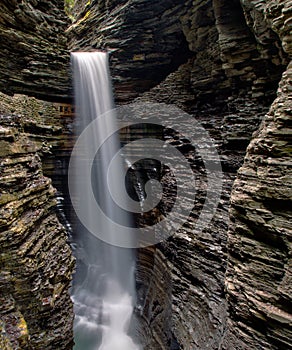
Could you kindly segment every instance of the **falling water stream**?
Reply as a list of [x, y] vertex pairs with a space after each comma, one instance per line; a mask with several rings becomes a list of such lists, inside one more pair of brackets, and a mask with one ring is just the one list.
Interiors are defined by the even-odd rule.
[[[136, 345], [130, 330], [136, 327], [132, 324], [135, 299], [134, 277], [135, 257], [132, 250], [107, 244], [97, 238], [78, 222], [74, 237], [75, 255], [77, 259], [77, 268], [71, 293], [74, 304], [75, 319], [74, 328], [75, 350], [140, 350], [140, 346]], [[95, 158], [92, 169], [84, 169], [87, 151], [96, 146], [101, 138], [108, 134], [111, 124], [116, 122], [113, 113], [108, 113], [107, 118], [100, 121], [97, 128], [93, 128], [84, 149], [80, 150], [80, 156], [74, 160], [76, 196], [75, 200], [88, 214], [89, 220], [95, 221], [97, 230], [102, 230], [109, 235], [114, 235], [110, 227], [100, 226], [97, 214], [89, 204], [88, 198], [89, 194], [84, 178], [77, 175], [86, 170], [92, 181], [92, 190], [102, 210], [108, 217], [125, 226], [131, 226], [131, 221], [127, 213], [118, 207], [111, 198], [107, 185], [107, 171], [109, 164], [119, 147], [119, 141], [116, 135], [110, 136], [103, 144]], [[108, 67], [108, 58], [106, 53], [100, 52], [78, 52], [71, 55], [74, 74], [74, 81], [77, 116], [76, 128], [78, 135], [97, 117], [113, 108], [112, 91]], [[117, 189], [125, 183], [121, 173], [122, 162], [116, 165], [114, 170]]]

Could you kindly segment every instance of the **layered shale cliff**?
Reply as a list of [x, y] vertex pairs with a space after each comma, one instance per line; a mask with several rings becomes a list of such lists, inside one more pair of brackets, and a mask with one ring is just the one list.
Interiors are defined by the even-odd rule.
[[[40, 107], [40, 103], [23, 96], [16, 97], [13, 102], [9, 96], [1, 95], [0, 112], [0, 138], [1, 148], [0, 161], [1, 165], [0, 176], [1, 195], [0, 200], [0, 238], [1, 242], [0, 269], [0, 293], [1, 297], [0, 308], [0, 349], [71, 349], [73, 342], [73, 306], [69, 295], [69, 291], [74, 265], [66, 231], [59, 221], [56, 211], [56, 190], [52, 187], [51, 180], [43, 175], [43, 166], [40, 156], [44, 159], [51, 157], [50, 150], [59, 144], [61, 127], [52, 114], [52, 108], [47, 105]], [[35, 96], [49, 100], [69, 99], [69, 59], [64, 32], [69, 22], [63, 10], [64, 5], [63, 1], [28, 1], [2, 1], [0, 5], [0, 90], [10, 95], [16, 92]], [[42, 121], [50, 115], [50, 123]]]
[[249, 145], [244, 164], [240, 169], [232, 191], [230, 216], [231, 220], [228, 235], [228, 265], [226, 277], [226, 284], [229, 315], [223, 348], [227, 350], [231, 348], [250, 349], [291, 349], [291, 326], [292, 322], [291, 307], [291, 202], [292, 193], [291, 154], [291, 96], [292, 76], [292, 69], [291, 64], [283, 75], [278, 92], [278, 96]]
[[69, 22], [64, 10], [64, 1], [60, 0], [44, 1], [46, 0], [25, 0], [21, 1], [13, 0], [2, 0], [0, 6], [0, 90], [6, 94], [21, 93], [36, 96], [43, 99], [57, 100], [68, 99], [69, 90], [71, 90], [69, 80], [69, 54], [67, 48], [67, 40], [64, 34]]
[[[231, 220], [228, 235], [228, 266], [226, 276], [226, 285], [229, 314], [226, 333], [223, 344], [224, 349], [236, 348], [245, 349], [290, 349], [292, 336], [291, 294], [292, 286], [291, 239], [292, 241], [291, 222], [292, 175], [291, 170], [291, 139], [292, 69], [291, 61], [282, 77], [276, 98], [248, 147], [244, 164], [240, 169], [232, 191], [230, 216]], [[282, 40], [283, 49], [292, 57], [291, 15], [292, 11], [292, 1], [284, 1], [279, 4], [275, 1], [271, 1], [265, 8], [259, 1], [257, 5], [258, 12], [264, 13], [269, 23]], [[250, 4], [247, 14], [253, 13], [254, 9]]]
[[55, 192], [50, 180], [43, 175], [41, 162], [38, 153], [46, 151], [32, 141], [22, 132], [23, 126], [21, 119], [18, 115], [5, 115], [1, 114], [0, 139], [1, 146], [0, 161], [1, 166], [0, 179], [1, 192], [0, 203], [0, 236], [1, 244], [0, 267], [0, 293], [1, 297], [0, 310], [0, 325], [1, 329], [0, 344], [1, 349], [72, 349], [72, 331], [73, 313], [69, 290], [74, 263], [67, 240], [67, 233], [57, 218]]
[[70, 38], [70, 49], [75, 50], [82, 50], [103, 49], [111, 53], [111, 73], [113, 77], [116, 93], [116, 100], [125, 102], [159, 83], [167, 74], [175, 70], [187, 57], [189, 52], [186, 40], [182, 32], [179, 18], [186, 11], [186, 5], [184, 1], [176, 0], [152, 1], [147, 0], [141, 1], [135, 1], [117, 0], [113, 1], [93, 0], [79, 7], [75, 23], [67, 30]]

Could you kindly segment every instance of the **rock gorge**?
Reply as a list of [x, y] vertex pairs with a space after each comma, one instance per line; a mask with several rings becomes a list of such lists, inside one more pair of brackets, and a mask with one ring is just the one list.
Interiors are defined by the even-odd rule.
[[[204, 0], [200, 1], [180, 0], [111, 0], [77, 1], [73, 10], [74, 22], [70, 24], [63, 10], [63, 1], [24, 0], [20, 1], [3, 1], [0, 5], [0, 90], [6, 94], [20, 93], [51, 101], [69, 101], [72, 96], [69, 69], [69, 50], [105, 49], [109, 51], [116, 101], [121, 104], [133, 101], [175, 104], [199, 120], [215, 140], [222, 162], [224, 185], [220, 205], [212, 222], [204, 232], [195, 236], [191, 230], [205, 199], [203, 170], [196, 163], [196, 153], [181, 136], [171, 133], [165, 136], [168, 143], [176, 145], [192, 164], [199, 186], [194, 209], [183, 228], [165, 243], [138, 251], [137, 288], [141, 307], [141, 333], [146, 349], [292, 349], [291, 280], [291, 108], [292, 74], [291, 59], [292, 49], [291, 22], [292, 2], [288, 0]], [[74, 265], [64, 229], [56, 217], [54, 191], [48, 178], [43, 176], [39, 154], [45, 160], [49, 147], [56, 155], [71, 144], [60, 140], [63, 132], [67, 138], [71, 120], [57, 121], [57, 116], [46, 109], [35, 113], [21, 102], [15, 108], [15, 101], [1, 95], [1, 270], [0, 347], [4, 349], [72, 349], [72, 308], [68, 291]], [[168, 195], [163, 205], [168, 206]]]

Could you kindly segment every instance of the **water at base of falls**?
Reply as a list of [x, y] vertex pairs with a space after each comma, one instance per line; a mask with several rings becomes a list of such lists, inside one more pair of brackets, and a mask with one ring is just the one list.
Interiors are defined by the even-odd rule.
[[[77, 262], [77, 269], [75, 274], [71, 293], [75, 311], [74, 332], [75, 350], [141, 350], [140, 346], [134, 343], [132, 332], [136, 328], [132, 321], [135, 298], [134, 278], [135, 258], [132, 250], [109, 245], [96, 238], [92, 233], [88, 232], [82, 224], [78, 223], [75, 228], [74, 239], [75, 254]], [[112, 96], [107, 54], [102, 52], [93, 52], [87, 53], [79, 52], [71, 54], [74, 73], [74, 81], [77, 116], [77, 129], [78, 135], [97, 117], [113, 108]], [[114, 205], [107, 187], [107, 171], [109, 163], [119, 147], [119, 142], [116, 136], [111, 136], [103, 145], [93, 164], [93, 168], [88, 170], [91, 177], [94, 194], [104, 213], [112, 219], [128, 227], [130, 220], [127, 214]], [[109, 115], [106, 121], [99, 124], [97, 130], [92, 130], [92, 134], [85, 147], [81, 152], [82, 156], [78, 157], [74, 161], [76, 184], [74, 192], [80, 206], [84, 207], [89, 220], [95, 220], [97, 227], [99, 222], [97, 215], [90, 206], [87, 199], [89, 195], [84, 184], [84, 179], [77, 177], [84, 165], [83, 159], [90, 148], [95, 146], [95, 140], [107, 133], [108, 125], [115, 122], [114, 117]], [[117, 166], [115, 170], [117, 183], [123, 182], [117, 186], [124, 185], [120, 170]], [[101, 227], [109, 235], [113, 235], [109, 228]]]
[[133, 310], [133, 301], [131, 295], [123, 290], [116, 281], [107, 280], [108, 288], [103, 296], [99, 297], [84, 289], [82, 293], [77, 293], [72, 298], [74, 302], [76, 315], [74, 327], [75, 337], [75, 345], [74, 349], [81, 349], [85, 350], [89, 349], [110, 350], [135, 350], [140, 349], [127, 333], [131, 319]]

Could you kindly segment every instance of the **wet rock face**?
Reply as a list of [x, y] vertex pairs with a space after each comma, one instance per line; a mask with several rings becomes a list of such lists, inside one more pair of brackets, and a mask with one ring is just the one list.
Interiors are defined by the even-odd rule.
[[[230, 216], [231, 222], [228, 234], [228, 267], [226, 277], [227, 298], [229, 306], [229, 316], [226, 333], [223, 343], [223, 349], [237, 348], [246, 349], [287, 349], [292, 347], [291, 332], [292, 317], [291, 312], [291, 243], [292, 237], [291, 224], [291, 107], [292, 66], [291, 61], [282, 77], [278, 91], [278, 95], [253, 138], [248, 148], [244, 164], [240, 169], [232, 191]], [[272, 1], [265, 7], [262, 2], [257, 1], [257, 11], [263, 11], [275, 30], [282, 39], [283, 48], [291, 56], [291, 36], [288, 29], [291, 18], [291, 1], [276, 2]]]
[[[76, 22], [67, 30], [69, 23], [63, 10], [64, 4], [62, 0], [46, 1], [25, 0], [21, 2], [4, 0], [1, 4], [0, 25], [1, 29], [0, 48], [0, 88], [6, 93], [24, 93], [51, 100], [69, 99], [72, 95], [69, 79], [69, 54], [67, 44], [67, 36], [70, 40], [69, 50], [83, 50], [104, 49], [110, 52], [112, 73], [114, 80], [117, 102], [128, 101], [162, 81], [170, 72], [174, 72], [180, 64], [192, 58], [188, 80], [191, 85], [192, 104], [204, 104], [211, 99], [218, 104], [223, 101], [230, 95], [230, 91], [248, 91], [254, 96], [266, 98], [270, 91], [275, 91], [277, 82], [286, 62], [279, 39], [274, 30], [279, 22], [270, 20], [269, 15], [280, 10], [279, 6], [266, 6], [265, 2], [242, 2], [242, 7], [239, 0], [227, 1], [218, 1], [204, 0], [195, 4], [191, 1], [168, 0], [160, 1], [139, 0], [131, 1], [120, 0], [112, 1], [99, 0], [87, 1], [77, 1], [73, 14]], [[279, 35], [287, 47], [289, 46], [289, 33], [279, 28]], [[290, 14], [284, 13], [285, 19]]]
[[111, 71], [118, 101], [127, 101], [157, 84], [168, 74], [176, 69], [181, 63], [186, 61], [189, 54], [188, 46], [180, 24], [180, 17], [186, 12], [186, 5], [190, 3], [177, 0], [167, 0], [161, 1], [139, 0], [129, 1], [121, 0], [115, 1], [95, 0], [87, 3], [79, 13], [74, 24], [68, 30], [71, 40], [71, 50], [83, 50], [102, 49], [110, 51], [111, 65]]
[[68, 292], [70, 284], [74, 263], [67, 240], [67, 234], [63, 226], [59, 223], [55, 210], [56, 205], [55, 191], [51, 184], [51, 180], [43, 176], [40, 159], [37, 152], [41, 151], [39, 147], [19, 131], [21, 124], [19, 117], [15, 115], [1, 116], [0, 138], [1, 148], [0, 161], [1, 165], [0, 182], [1, 191], [0, 206], [0, 233], [1, 249], [0, 262], [1, 266], [0, 279], [0, 326], [1, 330], [0, 349], [72, 349], [72, 328], [73, 316], [72, 303]]
[[64, 1], [60, 0], [44, 1], [40, 0], [27, 0], [21, 1], [11, 0], [2, 0], [0, 6], [0, 90], [8, 94], [19, 93], [23, 93], [47, 100], [58, 100], [67, 98], [70, 93], [69, 70], [69, 55], [67, 49], [67, 41], [64, 32], [68, 25], [68, 19], [63, 11], [64, 5]]
[[[164, 329], [168, 326], [157, 321], [164, 312], [163, 318], [167, 320], [169, 310], [163, 310], [157, 315], [157, 300], [163, 300], [162, 305], [171, 305], [172, 322], [171, 327], [173, 338], [185, 349], [254, 349], [261, 348], [274, 349], [291, 347], [291, 317], [289, 313], [290, 301], [286, 291], [291, 288], [289, 264], [291, 234], [287, 221], [291, 214], [287, 214], [289, 186], [287, 171], [287, 156], [290, 115], [288, 111], [292, 103], [288, 96], [291, 91], [290, 72], [286, 72], [278, 92], [279, 98], [272, 106], [273, 118], [265, 116], [276, 93], [276, 89], [282, 73], [289, 61], [287, 46], [282, 39], [287, 33], [288, 15], [288, 1], [278, 6], [274, 3], [239, 1], [203, 1], [187, 11], [182, 18], [183, 28], [191, 50], [197, 54], [151, 90], [141, 95], [137, 100], [174, 103], [196, 117], [215, 140], [221, 157], [224, 174], [224, 184], [221, 202], [215, 218], [206, 231], [195, 236], [192, 227], [196, 219], [196, 209], [182, 229], [166, 242], [158, 246], [153, 259], [147, 251], [142, 262], [146, 259], [146, 286], [151, 285], [156, 291], [146, 294], [146, 304], [153, 306], [146, 313], [149, 327], [167, 350], [172, 338]], [[242, 164], [248, 143], [264, 117], [267, 122], [259, 144], [252, 153], [261, 152], [247, 160], [233, 191], [231, 217], [232, 223], [228, 234], [230, 195], [236, 172]], [[165, 282], [159, 283], [164, 270], [168, 272], [168, 294], [164, 291]], [[196, 180], [197, 198], [201, 202], [199, 184]], [[174, 137], [170, 142], [177, 144], [184, 142]], [[185, 157], [192, 159], [191, 153], [184, 152]], [[275, 153], [269, 161], [269, 150]], [[278, 189], [283, 182], [283, 191]], [[279, 147], [286, 149], [283, 154]], [[274, 22], [281, 30], [277, 31]], [[151, 273], [157, 271], [157, 277]], [[148, 268], [151, 261], [152, 269]], [[198, 172], [196, 178], [201, 178]], [[207, 16], [200, 16], [204, 12]]]
[[290, 165], [291, 149], [291, 101], [289, 97], [292, 81], [292, 68], [291, 63], [282, 79], [278, 92], [279, 96], [275, 101], [249, 146], [243, 167], [239, 171], [231, 196], [231, 223], [228, 234], [228, 267], [225, 281], [229, 306], [229, 317], [227, 331], [224, 340], [224, 349], [236, 348], [247, 349], [287, 349], [292, 346], [291, 339], [291, 241], [292, 237], [291, 226], [291, 169]]
[[[130, 100], [156, 85], [170, 72], [175, 72], [179, 65], [188, 61], [188, 73], [185, 68], [184, 84], [188, 84], [189, 95], [188, 105], [193, 107], [196, 105], [200, 108], [211, 101], [218, 106], [222, 105], [231, 94], [248, 94], [253, 98], [261, 98], [268, 103], [269, 95], [274, 94], [279, 80], [287, 61], [278, 36], [272, 29], [272, 25], [263, 12], [256, 4], [237, 0], [227, 1], [216, 1], [206, 0], [195, 3], [188, 1], [165, 0], [161, 2], [138, 0], [129, 2], [123, 1], [107, 2], [103, 0], [97, 0], [85, 3], [79, 1], [76, 10], [76, 22], [68, 29], [71, 50], [81, 50], [104, 49], [110, 52], [111, 66], [117, 101], [122, 102]], [[176, 96], [175, 88], [167, 94], [170, 99]]]

